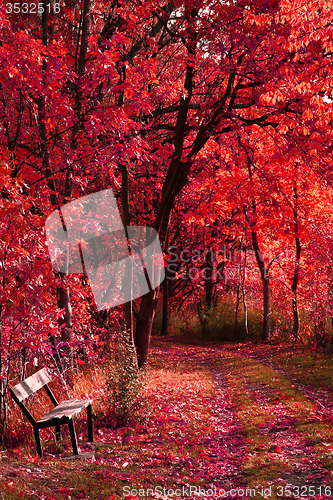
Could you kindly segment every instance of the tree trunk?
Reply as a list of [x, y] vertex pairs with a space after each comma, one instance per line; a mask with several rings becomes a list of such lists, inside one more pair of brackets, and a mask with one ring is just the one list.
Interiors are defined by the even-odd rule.
[[212, 308], [213, 288], [213, 281], [212, 254], [212, 250], [209, 250], [204, 253], [206, 253], [205, 272], [205, 304], [206, 310], [210, 310]]
[[237, 282], [236, 295], [236, 305], [235, 309], [234, 328], [234, 341], [236, 342], [239, 340], [238, 335], [238, 316], [240, 300], [240, 269], [239, 267], [237, 268], [238, 274]]
[[301, 254], [301, 249], [300, 242], [298, 237], [296, 237], [296, 255], [294, 273], [293, 281], [292, 286], [292, 291], [293, 295], [292, 300], [293, 322], [293, 340], [296, 342], [298, 339], [300, 326], [298, 306], [297, 297], [297, 288], [299, 277], [300, 258]]
[[[133, 330], [133, 317], [132, 304], [132, 300], [127, 302], [126, 302], [123, 307], [124, 318], [125, 328], [127, 334], [132, 343], [134, 343]], [[133, 277], [131, 261], [127, 261], [126, 264], [125, 273], [125, 277], [124, 282], [128, 284], [131, 283], [131, 287], [132, 285]]]
[[247, 249], [245, 245], [244, 258], [243, 270], [242, 283], [241, 289], [242, 293], [242, 297], [244, 313], [244, 326], [245, 330], [246, 342], [249, 342], [248, 320], [247, 315], [247, 309], [246, 294], [245, 289], [246, 271], [247, 251]]
[[[184, 143], [186, 121], [193, 88], [193, 77], [194, 73], [192, 64], [187, 64], [184, 86], [185, 91], [183, 96], [180, 100], [179, 111], [178, 111], [174, 135], [174, 153], [170, 161], [169, 167], [163, 184], [161, 201], [157, 210], [154, 226], [162, 242], [162, 248], [164, 251], [166, 244], [166, 239], [171, 213], [176, 197], [188, 182], [187, 176], [191, 166], [191, 159], [203, 145], [204, 141], [195, 142], [185, 164], [181, 161]], [[154, 290], [143, 296], [137, 320], [135, 336], [135, 345], [137, 349], [138, 362], [138, 366], [141, 367], [145, 364], [148, 358], [149, 345], [152, 325], [156, 309], [156, 302], [157, 290]], [[189, 55], [194, 57], [196, 42], [192, 40], [190, 46], [187, 47]]]
[[73, 339], [72, 326], [72, 310], [69, 297], [69, 292], [68, 288], [66, 284], [66, 273], [59, 273], [59, 274], [63, 280], [64, 286], [57, 287], [58, 297], [58, 307], [65, 310], [63, 315], [59, 318], [58, 323], [60, 327], [61, 333], [61, 338], [62, 342], [69, 342]]
[[246, 342], [249, 342], [249, 338], [248, 321], [247, 307], [246, 296], [244, 289], [242, 292], [243, 305], [244, 313], [244, 324], [245, 332]]
[[156, 310], [156, 292], [157, 291], [153, 290], [148, 293], [142, 297], [141, 306], [138, 315], [136, 325], [136, 332], [134, 341], [137, 353], [138, 363], [139, 368], [143, 367], [148, 361], [148, 354], [151, 332], [153, 322]]
[[[127, 166], [122, 164], [120, 168], [122, 176], [122, 203], [124, 223], [124, 227], [126, 235], [128, 247], [129, 251], [131, 251], [127, 228], [130, 224], [131, 219], [129, 207], [129, 196], [128, 175]], [[134, 345], [133, 318], [133, 314], [132, 299], [124, 304], [123, 308], [125, 327], [126, 332], [130, 340]], [[133, 268], [131, 260], [127, 259], [126, 264], [125, 271], [124, 286], [131, 286], [131, 298], [133, 295], [132, 291], [133, 283]]]
[[253, 247], [259, 269], [262, 282], [263, 298], [263, 320], [262, 341], [265, 342], [270, 339], [271, 312], [270, 307], [270, 292], [268, 271], [265, 266], [261, 254], [256, 233], [253, 229], [251, 232]]
[[292, 300], [293, 322], [293, 338], [294, 342], [298, 341], [300, 324], [297, 297], [297, 287], [299, 279], [300, 264], [301, 250], [300, 239], [298, 235], [298, 222], [297, 207], [298, 199], [296, 182], [295, 181], [294, 190], [295, 206], [293, 212], [294, 218], [295, 236], [296, 250], [296, 254], [294, 272], [293, 280], [292, 285], [292, 294], [293, 292]]
[[270, 299], [270, 296], [269, 277], [265, 276], [263, 279], [263, 316], [263, 326], [262, 339], [264, 342], [268, 340], [269, 340], [270, 336], [271, 318]]
[[[268, 270], [269, 272], [269, 265], [266, 269], [260, 250], [257, 235], [255, 230], [256, 210], [256, 203], [254, 197], [252, 200], [252, 209], [253, 213], [251, 219], [247, 215], [245, 207], [243, 208], [245, 216], [251, 228], [251, 233], [252, 243], [262, 282], [263, 298], [263, 318], [262, 341], [265, 342], [270, 339], [271, 312], [270, 307], [270, 292]], [[247, 156], [247, 164], [251, 185], [253, 180], [253, 175], [251, 167], [252, 163], [248, 152], [245, 148], [245, 152]]]
[[166, 267], [165, 270], [165, 277], [164, 281], [162, 285], [163, 293], [163, 307], [162, 320], [161, 335], [165, 337], [168, 333], [169, 308], [169, 288], [168, 271], [168, 267]]

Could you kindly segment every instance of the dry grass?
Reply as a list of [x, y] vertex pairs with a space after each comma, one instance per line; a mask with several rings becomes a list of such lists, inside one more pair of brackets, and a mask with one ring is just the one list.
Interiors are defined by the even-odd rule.
[[[241, 422], [248, 441], [248, 453], [243, 464], [244, 478], [248, 487], [274, 487], [271, 498], [278, 498], [276, 489], [278, 485], [292, 484], [296, 487], [300, 480], [307, 484], [313, 473], [313, 469], [331, 484], [332, 480], [329, 471], [333, 469], [330, 462], [331, 450], [333, 443], [333, 431], [330, 425], [321, 421], [312, 403], [301, 393], [294, 388], [293, 384], [280, 374], [255, 360], [246, 358], [235, 353], [222, 354], [221, 367], [228, 372], [228, 381], [230, 385], [230, 393], [235, 406], [236, 413]], [[301, 472], [302, 480], [294, 473], [297, 462], [302, 465]]]
[[[276, 486], [308, 480], [314, 466], [325, 475], [325, 470], [332, 471], [333, 429], [319, 418], [311, 402], [293, 387], [292, 383], [274, 370], [263, 366], [260, 362], [232, 353], [222, 352], [218, 349], [170, 345], [151, 355], [147, 393], [149, 404], [149, 416], [145, 424], [113, 429], [104, 428], [98, 418], [103, 412], [104, 367], [83, 370], [76, 377], [72, 395], [78, 398], [94, 397], [95, 443], [94, 457], [76, 461], [65, 459], [72, 452], [68, 432], [58, 447], [52, 434], [44, 434], [44, 448], [46, 453], [43, 459], [36, 458], [31, 426], [23, 423], [19, 411], [12, 415], [12, 424], [18, 437], [16, 448], [0, 452], [2, 500], [15, 500], [21, 498], [26, 500], [123, 499], [123, 488], [127, 485], [137, 488], [160, 484], [170, 487], [186, 483], [199, 485], [216, 479], [216, 461], [228, 459], [214, 456], [214, 425], [211, 408], [214, 386], [208, 368], [197, 363], [195, 359], [206, 362], [226, 373], [234, 412], [242, 424], [247, 443], [247, 449], [242, 466], [243, 476], [246, 486], [275, 487], [270, 498], [285, 498], [277, 494]], [[299, 375], [309, 369], [309, 358], [299, 353], [299, 359], [296, 364]], [[76, 421], [77, 437], [85, 436], [86, 420], [82, 416]], [[302, 465], [303, 475], [294, 474], [297, 459]], [[319, 377], [322, 363], [317, 362], [316, 369]], [[298, 447], [296, 456], [291, 453], [292, 445]], [[81, 440], [81, 450], [89, 451]], [[255, 385], [263, 390], [255, 391]], [[290, 368], [286, 362], [284, 368]]]
[[[210, 411], [207, 399], [213, 394], [213, 384], [207, 368], [194, 367], [187, 363], [182, 364], [174, 363], [167, 355], [161, 368], [158, 360], [150, 371], [147, 391], [150, 413], [146, 424], [115, 429], [98, 428], [95, 420], [95, 447], [94, 458], [84, 461], [70, 461], [64, 458], [64, 454], [70, 454], [69, 439], [61, 441], [58, 451], [53, 437], [42, 445], [46, 453], [42, 459], [36, 458], [33, 441], [17, 449], [4, 451], [1, 457], [2, 478], [0, 484], [3, 500], [23, 498], [27, 500], [37, 499], [44, 500], [77, 499], [81, 498], [100, 499], [123, 498], [122, 490], [126, 484], [131, 486], [160, 484], [173, 485], [176, 477], [178, 482], [182, 481], [183, 476], [191, 473], [191, 464], [202, 460], [203, 452], [203, 438], [213, 430], [209, 427]], [[104, 379], [103, 370], [99, 368], [80, 373], [76, 378], [73, 394], [77, 397], [90, 397], [96, 393], [97, 399], [92, 407], [95, 415], [104, 409], [101, 396]], [[85, 425], [84, 421], [75, 421], [78, 436]], [[198, 484], [201, 478], [192, 476], [193, 484]], [[81, 451], [86, 450], [81, 440]]]

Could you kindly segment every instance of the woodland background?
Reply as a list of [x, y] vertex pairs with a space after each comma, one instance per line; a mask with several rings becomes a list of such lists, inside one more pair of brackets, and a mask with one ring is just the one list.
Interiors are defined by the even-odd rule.
[[[121, 1], [68, 0], [54, 3], [42, 2], [44, 14], [23, 14], [23, 1], [17, 14], [3, 4], [0, 11], [0, 279], [0, 344], [1, 412], [5, 409], [6, 388], [16, 378], [22, 379], [37, 366], [71, 357], [72, 363], [91, 365], [106, 356], [109, 342], [125, 328], [136, 347], [139, 367], [147, 363], [151, 333], [197, 335], [206, 340], [283, 340], [331, 346], [333, 329], [332, 174], [333, 3], [328, 0], [230, 0]], [[125, 225], [152, 226], [158, 231], [165, 257], [166, 279], [160, 288], [131, 303], [98, 313], [86, 277], [82, 274], [65, 275], [53, 272], [46, 243], [44, 224], [50, 213], [71, 200], [112, 187]]]

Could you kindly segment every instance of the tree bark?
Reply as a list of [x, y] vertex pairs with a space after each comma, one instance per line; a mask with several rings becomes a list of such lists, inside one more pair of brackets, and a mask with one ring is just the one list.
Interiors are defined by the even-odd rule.
[[236, 297], [235, 317], [234, 320], [234, 340], [236, 343], [239, 339], [238, 332], [238, 316], [240, 300], [240, 269], [241, 268], [237, 267], [238, 276], [237, 277]]
[[165, 277], [164, 281], [162, 285], [163, 293], [163, 303], [162, 320], [161, 335], [164, 336], [168, 335], [169, 310], [169, 288], [168, 271], [168, 267], [166, 267], [165, 270]]
[[297, 190], [296, 184], [295, 182], [294, 189], [295, 204], [294, 211], [294, 221], [295, 233], [296, 253], [294, 271], [292, 286], [292, 300], [293, 322], [293, 339], [295, 343], [298, 339], [300, 326], [298, 305], [297, 296], [297, 287], [299, 279], [300, 264], [301, 250], [300, 239], [298, 233], [298, 227], [297, 204], [298, 199]]
[[248, 317], [247, 319], [247, 305], [245, 288], [246, 272], [247, 251], [247, 249], [245, 245], [244, 256], [243, 273], [242, 280], [242, 284], [241, 288], [244, 313], [244, 326], [245, 330], [246, 342], [249, 342]]
[[268, 271], [265, 266], [260, 250], [256, 233], [253, 229], [251, 232], [253, 247], [259, 269], [262, 282], [263, 298], [263, 320], [262, 341], [265, 342], [270, 339], [271, 314], [270, 303], [270, 292]]
[[[124, 225], [127, 241], [129, 251], [131, 251], [127, 228], [130, 224], [131, 219], [129, 207], [129, 196], [128, 173], [126, 165], [121, 165], [122, 185], [121, 192], [122, 190], [122, 205], [123, 211]], [[134, 345], [133, 317], [132, 299], [124, 304], [123, 308], [125, 327], [126, 332], [129, 338]], [[133, 275], [133, 270], [132, 261], [128, 259], [126, 262], [125, 275], [124, 284], [131, 287], [131, 296], [132, 298]]]
[[[191, 162], [189, 159], [185, 164], [181, 161], [183, 150], [185, 133], [185, 129], [190, 101], [192, 96], [194, 72], [192, 63], [188, 63], [186, 69], [186, 73], [184, 85], [185, 95], [181, 98], [176, 123], [174, 135], [174, 150], [166, 176], [163, 184], [161, 201], [157, 211], [154, 227], [158, 233], [164, 250], [166, 245], [166, 238], [168, 230], [171, 213], [176, 197], [187, 183], [187, 176], [191, 166]], [[156, 289], [143, 296], [137, 320], [135, 336], [135, 345], [137, 350], [138, 362], [138, 366], [141, 367], [147, 362], [150, 340], [152, 324], [156, 310], [157, 291]], [[193, 39], [187, 48], [189, 56], [194, 57], [196, 41]]]
[[152, 290], [147, 294], [143, 296], [140, 309], [138, 315], [136, 326], [136, 332], [134, 341], [137, 353], [138, 363], [138, 367], [141, 368], [147, 363], [148, 359], [148, 355], [152, 326], [156, 310], [156, 290]]
[[263, 308], [263, 312], [264, 316], [263, 321], [263, 326], [262, 339], [264, 342], [268, 340], [269, 340], [270, 336], [271, 318], [270, 299], [270, 295], [269, 278], [267, 275], [263, 278], [263, 303], [264, 301]]
[[[271, 317], [270, 300], [270, 292], [268, 270], [269, 272], [269, 265], [266, 269], [260, 250], [257, 235], [255, 230], [256, 208], [256, 203], [253, 197], [252, 204], [252, 209], [253, 213], [252, 220], [249, 220], [245, 208], [243, 209], [245, 216], [249, 223], [251, 228], [251, 234], [252, 242], [262, 282], [263, 300], [263, 318], [262, 341], [265, 342], [269, 340], [270, 336]], [[247, 158], [247, 163], [250, 181], [252, 185], [253, 179], [253, 175], [251, 166], [252, 164], [249, 154], [245, 147], [245, 151]]]
[[295, 237], [296, 245], [296, 257], [295, 262], [294, 275], [292, 285], [292, 291], [293, 295], [292, 300], [293, 322], [293, 340], [296, 342], [298, 339], [300, 326], [299, 315], [297, 296], [297, 288], [299, 277], [300, 258], [301, 254], [301, 247], [299, 237]]
[[205, 306], [206, 310], [210, 310], [212, 308], [213, 290], [213, 281], [212, 250], [208, 250], [207, 252], [206, 250], [205, 275]]

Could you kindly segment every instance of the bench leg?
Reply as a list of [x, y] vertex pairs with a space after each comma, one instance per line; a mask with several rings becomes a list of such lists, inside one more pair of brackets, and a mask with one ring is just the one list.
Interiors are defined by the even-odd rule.
[[41, 458], [43, 454], [40, 440], [39, 429], [36, 427], [34, 427], [34, 434], [36, 443], [37, 453], [38, 453]]
[[73, 453], [74, 455], [78, 455], [78, 447], [77, 443], [75, 430], [73, 420], [71, 419], [68, 423], [72, 444], [73, 449]]
[[87, 406], [87, 412], [88, 430], [88, 440], [89, 442], [93, 442], [93, 433], [92, 414], [92, 409], [91, 404]]
[[61, 438], [60, 428], [60, 424], [59, 424], [57, 425], [56, 426], [56, 441], [59, 441]]

